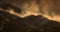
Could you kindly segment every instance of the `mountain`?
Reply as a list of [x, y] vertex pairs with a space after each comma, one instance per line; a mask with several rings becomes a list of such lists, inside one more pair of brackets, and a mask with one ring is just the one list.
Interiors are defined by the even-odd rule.
[[0, 11], [0, 31], [3, 32], [59, 32], [60, 30], [60, 23], [55, 21], [50, 20], [40, 15], [36, 16], [30, 15], [32, 16], [28, 16], [24, 18], [21, 18], [17, 16], [10, 14], [9, 13]]

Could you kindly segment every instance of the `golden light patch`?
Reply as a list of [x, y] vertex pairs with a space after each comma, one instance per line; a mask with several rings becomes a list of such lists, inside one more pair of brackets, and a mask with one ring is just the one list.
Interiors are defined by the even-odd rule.
[[[27, 2], [25, 2], [21, 5], [21, 2], [19, 2], [20, 4], [16, 4], [17, 2], [12, 2], [13, 4], [12, 5], [13, 5], [19, 8], [19, 9], [22, 9], [22, 11], [19, 13], [14, 12], [14, 9], [9, 9], [5, 11], [9, 13], [17, 16], [22, 18], [24, 18], [24, 17], [30, 16], [30, 15], [38, 16], [38, 15], [42, 15], [43, 17], [48, 18], [49, 20], [53, 20], [58, 22], [60, 22], [60, 15], [56, 15], [59, 14], [57, 12], [55, 13], [55, 9], [56, 9], [56, 12], [57, 10], [60, 10], [59, 6], [60, 7], [59, 5], [60, 2], [59, 2], [59, 0], [56, 0], [56, 1], [55, 0], [41, 0], [41, 1], [39, 1], [40, 4], [38, 4], [36, 3], [36, 0], [29, 1], [29, 2], [27, 1]], [[41, 10], [43, 11], [43, 14], [41, 13]], [[3, 10], [3, 9], [0, 9], [0, 10]], [[42, 9], [39, 9], [42, 8]], [[50, 12], [50, 11], [52, 11]], [[49, 14], [49, 13], [51, 13]], [[51, 14], [51, 16], [50, 15]], [[10, 3], [11, 4], [11, 3]], [[57, 8], [57, 9], [56, 8]], [[54, 9], [54, 10], [53, 9]], [[59, 11], [58, 11], [59, 12]], [[51, 16], [52, 16], [52, 17]]]

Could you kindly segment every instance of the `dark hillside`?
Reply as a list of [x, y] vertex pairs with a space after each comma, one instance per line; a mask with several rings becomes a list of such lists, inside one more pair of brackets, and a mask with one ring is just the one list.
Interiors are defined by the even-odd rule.
[[56, 32], [60, 31], [60, 23], [50, 20], [49, 20], [45, 18], [40, 15], [41, 16], [33, 16], [33, 15], [25, 17], [26, 18], [21, 18], [14, 15], [12, 15], [6, 12], [1, 12], [0, 10], [0, 31], [3, 32]]

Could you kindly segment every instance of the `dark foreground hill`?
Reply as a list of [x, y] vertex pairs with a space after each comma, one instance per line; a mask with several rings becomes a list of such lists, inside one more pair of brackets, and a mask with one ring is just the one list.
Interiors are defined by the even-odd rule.
[[60, 30], [60, 23], [56, 22], [57, 21], [47, 20], [49, 19], [42, 17], [44, 16], [38, 15], [40, 16], [33, 16], [33, 15], [25, 17], [26, 18], [21, 18], [17, 16], [10, 14], [9, 13], [0, 11], [0, 32], [59, 32]]

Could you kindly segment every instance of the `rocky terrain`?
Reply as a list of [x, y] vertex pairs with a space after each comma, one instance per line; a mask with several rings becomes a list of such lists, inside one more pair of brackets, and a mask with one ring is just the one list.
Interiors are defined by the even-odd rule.
[[42, 15], [37, 16], [33, 16], [33, 15], [25, 17], [26, 18], [21, 18], [17, 16], [10, 14], [6, 12], [1, 12], [0, 10], [0, 31], [3, 32], [56, 32], [60, 31], [60, 23], [55, 21], [49, 20], [47, 18], [40, 16]]

